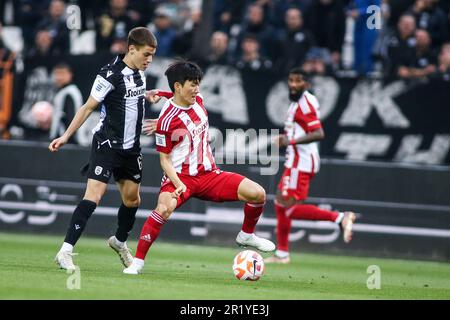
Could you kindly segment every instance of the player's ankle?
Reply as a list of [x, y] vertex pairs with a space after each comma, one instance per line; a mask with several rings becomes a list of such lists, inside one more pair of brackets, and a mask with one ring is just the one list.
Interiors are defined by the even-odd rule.
[[73, 252], [73, 247], [74, 249], [73, 245], [70, 244], [66, 242], [64, 242], [60, 250], [61, 251], [69, 252]]
[[288, 251], [278, 250], [276, 250], [275, 255], [280, 258], [286, 258], [290, 256], [288, 255], [290, 255]]
[[239, 234], [239, 237], [244, 240], [247, 240], [251, 238], [253, 234], [254, 233], [250, 233], [244, 232], [242, 229]]
[[336, 224], [341, 225], [342, 225], [343, 220], [344, 222], [345, 213], [343, 212], [338, 212], [338, 215], [335, 221]]

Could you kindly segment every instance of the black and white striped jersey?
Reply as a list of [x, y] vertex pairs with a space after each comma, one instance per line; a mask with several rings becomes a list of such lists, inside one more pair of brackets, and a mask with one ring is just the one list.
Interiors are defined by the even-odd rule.
[[119, 55], [112, 62], [102, 68], [96, 78], [91, 90], [91, 96], [101, 104], [101, 114], [99, 124], [92, 130], [97, 141], [102, 144], [108, 144], [111, 148], [128, 150], [129, 149], [135, 149], [140, 150], [140, 137], [144, 112], [146, 84], [146, 79], [143, 71], [131, 69], [123, 62], [124, 55]]

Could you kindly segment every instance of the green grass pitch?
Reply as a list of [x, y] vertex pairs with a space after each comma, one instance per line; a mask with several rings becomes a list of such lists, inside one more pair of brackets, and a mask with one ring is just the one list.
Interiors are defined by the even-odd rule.
[[[73, 261], [80, 266], [80, 289], [67, 289], [67, 283], [70, 275], [57, 268], [53, 260], [62, 240], [62, 236], [49, 236], [0, 233], [0, 299], [168, 299], [199, 300], [282, 299], [286, 300], [299, 299], [450, 299], [450, 264], [442, 263], [412, 261], [299, 253], [292, 254], [292, 262], [288, 265], [266, 265], [265, 275], [257, 282], [235, 280], [232, 270], [232, 262], [234, 257], [241, 249], [237, 247], [216, 247], [156, 242], [147, 257], [144, 273], [137, 276], [126, 275], [121, 272], [123, 268], [117, 256], [106, 244], [106, 239], [82, 238], [75, 249], [78, 254]], [[381, 288], [369, 290], [366, 284], [369, 275], [367, 269], [369, 265], [378, 265], [381, 271]], [[136, 246], [136, 242], [131, 241], [129, 245], [133, 250]]]

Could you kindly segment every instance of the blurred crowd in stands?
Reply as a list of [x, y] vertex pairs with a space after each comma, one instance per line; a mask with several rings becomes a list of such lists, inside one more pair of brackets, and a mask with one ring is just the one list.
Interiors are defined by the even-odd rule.
[[[263, 69], [275, 69], [284, 73], [294, 66], [302, 66], [311, 73], [330, 74], [338, 70], [352, 70], [361, 75], [369, 75], [374, 72], [406, 78], [425, 76], [448, 66], [448, 44], [450, 40], [450, 1], [444, 0], [225, 0], [87, 0], [72, 1], [52, 0], [29, 0], [9, 1], [1, 0], [1, 24], [20, 26], [24, 40], [23, 55], [28, 59], [35, 60], [68, 53], [70, 48], [70, 37], [66, 22], [66, 6], [76, 4], [81, 10], [81, 30], [95, 30], [95, 51], [107, 50], [113, 53], [122, 53], [126, 51], [126, 39], [128, 31], [135, 26], [148, 26], [155, 34], [158, 40], [157, 55], [168, 57], [183, 56], [205, 63], [231, 64], [238, 68]], [[209, 48], [198, 50], [195, 46], [207, 46], [204, 41], [196, 42], [196, 34], [206, 30]], [[350, 64], [344, 55], [351, 57]], [[211, 12], [204, 14], [205, 8]]]
[[[222, 64], [252, 71], [275, 71], [280, 74], [286, 74], [291, 67], [300, 66], [309, 73], [319, 75], [351, 74], [362, 77], [388, 77], [408, 79], [418, 79], [431, 76], [443, 77], [446, 81], [450, 81], [450, 0], [444, 0], [164, 0], [0, 0], [0, 79], [2, 105], [10, 104], [11, 96], [4, 90], [12, 80], [7, 78], [14, 72], [14, 59], [19, 58], [25, 64], [36, 64], [73, 53], [71, 31], [68, 27], [68, 7], [75, 5], [79, 8], [80, 18], [79, 33], [93, 31], [92, 52], [126, 53], [127, 47], [126, 39], [129, 30], [136, 26], [147, 26], [156, 36], [158, 41], [157, 56], [168, 57], [183, 57], [196, 61], [202, 66], [213, 64]], [[15, 52], [5, 41], [2, 28], [14, 27], [21, 30], [20, 34], [23, 40], [20, 52]], [[9, 119], [8, 113], [0, 108], [0, 134], [5, 126], [3, 119]], [[14, 44], [18, 35], [14, 34], [8, 42]]]

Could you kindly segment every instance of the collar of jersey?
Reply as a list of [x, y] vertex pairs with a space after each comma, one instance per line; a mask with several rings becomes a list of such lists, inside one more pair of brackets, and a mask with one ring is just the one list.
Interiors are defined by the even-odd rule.
[[192, 108], [195, 103], [187, 107], [180, 106], [178, 105], [174, 102], [174, 98], [173, 97], [169, 99], [172, 105], [177, 108], [184, 110], [188, 110]]

